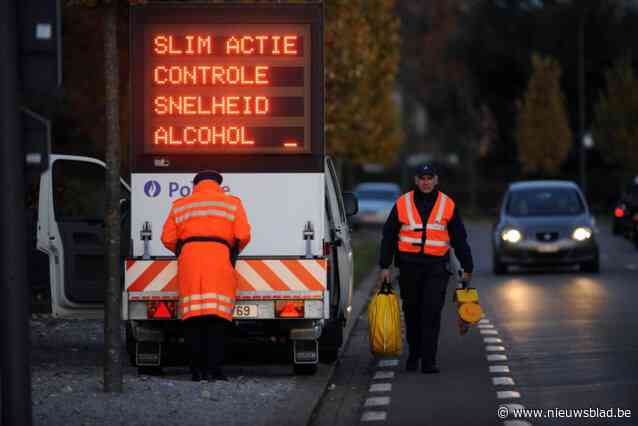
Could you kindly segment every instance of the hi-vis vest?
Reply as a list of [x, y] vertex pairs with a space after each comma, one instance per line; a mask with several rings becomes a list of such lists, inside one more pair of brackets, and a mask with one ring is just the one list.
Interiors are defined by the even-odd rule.
[[434, 256], [444, 256], [449, 250], [450, 241], [447, 224], [453, 215], [455, 205], [452, 199], [440, 191], [425, 227], [425, 243], [422, 247], [424, 227], [422, 219], [414, 202], [414, 190], [400, 197], [397, 201], [398, 218], [401, 225], [398, 242], [398, 248], [400, 252], [413, 253], [421, 253]]

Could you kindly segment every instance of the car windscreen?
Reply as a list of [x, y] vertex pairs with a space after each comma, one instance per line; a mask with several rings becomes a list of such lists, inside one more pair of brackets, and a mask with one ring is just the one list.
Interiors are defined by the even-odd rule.
[[367, 200], [380, 201], [395, 201], [399, 195], [395, 191], [374, 190], [363, 190], [357, 192], [357, 196], [359, 200], [363, 200], [363, 199]]
[[511, 191], [508, 198], [507, 209], [507, 213], [512, 216], [522, 217], [529, 216], [577, 215], [584, 212], [584, 205], [577, 191], [571, 188], [531, 188], [527, 189], [520, 189]]

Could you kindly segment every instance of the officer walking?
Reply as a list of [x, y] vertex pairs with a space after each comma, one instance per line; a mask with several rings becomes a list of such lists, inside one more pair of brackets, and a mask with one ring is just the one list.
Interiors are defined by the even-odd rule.
[[193, 380], [227, 380], [221, 369], [224, 353], [224, 328], [232, 318], [237, 282], [231, 258], [244, 248], [250, 240], [250, 227], [240, 198], [225, 194], [220, 185], [223, 178], [218, 171], [204, 171], [197, 174], [193, 181], [194, 186], [192, 195], [174, 201], [168, 217], [165, 222], [161, 239], [164, 245], [178, 256], [178, 280], [180, 317], [185, 323], [185, 334], [191, 348], [191, 371]]
[[393, 262], [399, 267], [399, 283], [405, 317], [409, 354], [406, 367], [408, 371], [416, 371], [421, 360], [421, 372], [426, 373], [439, 373], [436, 358], [439, 336], [441, 313], [445, 298], [446, 289], [450, 274], [448, 265], [449, 257], [449, 247], [453, 248], [464, 271], [463, 282], [470, 282], [473, 265], [471, 250], [467, 242], [467, 234], [462, 220], [453, 200], [448, 196], [437, 189], [438, 181], [437, 172], [432, 164], [424, 164], [416, 169], [414, 181], [416, 188], [400, 197], [393, 208], [383, 228], [383, 236], [380, 253], [380, 281], [389, 281], [391, 277], [389, 268]]

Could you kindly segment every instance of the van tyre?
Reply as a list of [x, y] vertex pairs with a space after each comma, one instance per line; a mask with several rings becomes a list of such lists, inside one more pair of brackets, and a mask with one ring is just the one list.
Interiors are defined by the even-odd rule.
[[136, 343], [134, 339], [131, 325], [128, 322], [126, 325], [126, 349], [129, 359], [131, 366], [137, 366], [136, 355], [136, 346], [135, 348]]
[[319, 340], [319, 362], [331, 364], [335, 362], [338, 358], [340, 349], [343, 343], [343, 335], [344, 321], [340, 319], [330, 321], [326, 327], [325, 327]]

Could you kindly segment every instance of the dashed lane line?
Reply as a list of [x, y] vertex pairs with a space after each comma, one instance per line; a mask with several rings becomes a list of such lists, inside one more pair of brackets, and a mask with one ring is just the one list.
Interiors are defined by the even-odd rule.
[[503, 346], [493, 345], [489, 345], [487, 346], [486, 347], [486, 351], [491, 352], [503, 352], [505, 351], [505, 347]]
[[392, 388], [392, 384], [390, 383], [375, 383], [370, 386], [369, 391], [370, 392], [391, 392]]
[[491, 362], [498, 361], [507, 361], [508, 359], [506, 355], [500, 354], [490, 354], [488, 355], [487, 356], [487, 361]]
[[399, 360], [397, 359], [383, 359], [385, 360], [380, 360], [378, 363], [378, 367], [395, 367], [399, 365]]
[[390, 397], [388, 396], [383, 396], [379, 397], [373, 397], [367, 398], [364, 404], [364, 407], [373, 407], [386, 406], [390, 404]]
[[394, 371], [378, 371], [373, 375], [373, 380], [388, 379], [392, 379], [396, 376]]
[[482, 340], [484, 340], [484, 343], [502, 343], [502, 341], [500, 338], [492, 337], [486, 337]]
[[492, 380], [494, 386], [512, 386], [515, 384], [513, 379], [510, 377], [493, 377]]
[[515, 391], [497, 391], [497, 398], [500, 399], [517, 399], [521, 396], [519, 392]]
[[384, 411], [368, 411], [364, 412], [361, 418], [362, 423], [363, 422], [384, 421], [385, 421], [387, 417], [387, 413]]
[[489, 366], [489, 372], [492, 373], [509, 373], [510, 371], [509, 367], [506, 365], [491, 365], [493, 366]]
[[491, 329], [480, 329], [480, 333], [486, 335], [497, 335], [499, 334], [497, 330]]

